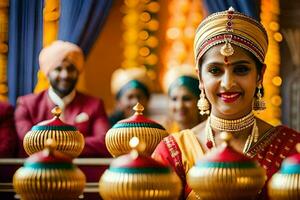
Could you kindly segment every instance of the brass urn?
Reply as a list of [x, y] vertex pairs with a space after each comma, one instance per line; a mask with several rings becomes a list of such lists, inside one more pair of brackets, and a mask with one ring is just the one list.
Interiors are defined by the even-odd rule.
[[113, 126], [106, 134], [105, 141], [107, 148], [111, 154], [115, 157], [124, 154], [128, 153], [132, 150], [129, 145], [129, 142], [132, 137], [138, 137], [142, 141], [144, 141], [147, 145], [144, 154], [151, 155], [154, 150], [158, 144], [162, 139], [168, 135], [167, 131], [159, 124], [143, 116], [143, 112], [144, 108], [141, 104], [137, 103], [137, 105], [132, 109], [136, 110], [134, 115], [126, 119], [120, 121]]
[[42, 151], [34, 154], [27, 158], [25, 162], [23, 167], [19, 168], [15, 173], [13, 177], [13, 185], [16, 192], [20, 195], [21, 199], [26, 200], [34, 200], [73, 199], [77, 199], [83, 192], [85, 185], [86, 180], [85, 176], [81, 170], [72, 164], [72, 158], [60, 152], [55, 150], [56, 144], [53, 139], [48, 139], [45, 145], [45, 149]]
[[99, 193], [104, 200], [118, 199], [127, 200], [154, 200], [158, 199], [163, 200], [173, 200], [178, 199], [181, 192], [181, 182], [176, 173], [167, 166], [161, 164], [142, 153], [145, 148], [145, 143], [139, 143], [138, 137], [135, 137], [130, 140], [130, 144], [133, 149], [129, 154], [120, 156], [113, 161], [108, 169], [104, 173], [100, 179], [99, 184]]
[[57, 144], [57, 150], [62, 152], [74, 158], [80, 155], [84, 147], [84, 143], [85, 143], [83, 135], [73, 126], [66, 124], [60, 120], [61, 109], [59, 107], [55, 107], [52, 111], [53, 116], [54, 115], [53, 119], [47, 120], [40, 123], [32, 127], [32, 129], [28, 132], [26, 134], [23, 141], [23, 145], [25, 150], [28, 155], [38, 152], [44, 149], [46, 140], [49, 138], [51, 138], [55, 140]]
[[282, 164], [280, 171], [279, 171], [273, 175], [269, 182], [268, 187], [268, 193], [271, 199], [274, 200], [289, 200], [300, 199], [300, 143], [296, 145], [298, 153], [285, 159]]
[[195, 166], [191, 168], [187, 175], [187, 181], [197, 198], [203, 200], [227, 200], [254, 199], [263, 187], [266, 179], [266, 172], [258, 163], [251, 160], [235, 150], [230, 146], [229, 141], [233, 135], [223, 132], [225, 133], [221, 133], [221, 137], [224, 141], [221, 146], [208, 152], [203, 158], [197, 162]]

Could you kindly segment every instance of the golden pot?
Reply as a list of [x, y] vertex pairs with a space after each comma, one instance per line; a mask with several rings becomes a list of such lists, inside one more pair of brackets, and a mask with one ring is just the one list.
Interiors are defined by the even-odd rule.
[[196, 196], [202, 200], [214, 200], [253, 199], [263, 187], [266, 179], [266, 172], [259, 164], [249, 159], [242, 154], [235, 151], [228, 143], [230, 136], [225, 136], [225, 143], [218, 148], [213, 150], [204, 156], [187, 174], [187, 182], [193, 190]]
[[155, 122], [144, 117], [142, 112], [144, 109], [142, 105], [138, 103], [133, 109], [137, 112], [133, 116], [127, 119], [120, 121], [113, 126], [106, 134], [105, 141], [107, 148], [114, 157], [131, 152], [131, 147], [129, 146], [129, 142], [132, 137], [137, 137], [148, 145], [143, 153], [147, 155], [151, 155], [160, 141], [168, 135], [167, 131], [159, 124]]
[[59, 118], [61, 111], [57, 106], [52, 111], [54, 118], [40, 123], [32, 127], [32, 129], [28, 132], [26, 134], [23, 141], [23, 145], [25, 150], [28, 155], [31, 155], [44, 149], [46, 140], [50, 138], [54, 139], [57, 144], [57, 150], [62, 152], [74, 158], [80, 155], [84, 147], [84, 143], [85, 143], [83, 135], [73, 126], [63, 123]]
[[161, 164], [151, 158], [140, 153], [144, 150], [141, 150], [137, 148], [129, 154], [121, 156], [114, 160], [99, 181], [99, 192], [102, 198], [106, 200], [116, 199], [131, 200], [154, 200], [158, 199], [163, 200], [173, 200], [178, 199], [181, 192], [181, 182], [177, 174], [168, 167]]
[[72, 160], [70, 157], [63, 154], [55, 150], [56, 146], [55, 142], [50, 138], [47, 142], [46, 147], [43, 151], [36, 153], [32, 155], [25, 161], [24, 166], [18, 169], [15, 173], [13, 177], [13, 185], [15, 189], [16, 193], [20, 194], [21, 199], [27, 200], [31, 200], [38, 199], [36, 200], [65, 199], [77, 199], [83, 192], [85, 185], [86, 180], [85, 176], [81, 170], [72, 164]]
[[[269, 182], [268, 187], [268, 191], [269, 195], [272, 200], [289, 200], [300, 199], [300, 153], [298, 153], [285, 159], [282, 164], [280, 171], [273, 175]], [[297, 144], [297, 148], [298, 152], [300, 152], [300, 144]]]

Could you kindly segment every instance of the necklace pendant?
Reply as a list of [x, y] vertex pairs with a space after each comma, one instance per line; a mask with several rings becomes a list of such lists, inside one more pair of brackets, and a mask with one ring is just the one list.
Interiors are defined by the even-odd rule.
[[213, 145], [213, 142], [210, 140], [209, 139], [206, 143], [207, 148], [212, 149]]

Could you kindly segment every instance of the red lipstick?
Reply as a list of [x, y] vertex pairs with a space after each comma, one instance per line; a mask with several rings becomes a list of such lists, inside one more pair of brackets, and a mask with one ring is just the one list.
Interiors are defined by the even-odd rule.
[[240, 96], [241, 94], [237, 92], [223, 92], [225, 93], [220, 93], [220, 95], [219, 95], [224, 102], [227, 103], [232, 103], [236, 101]]

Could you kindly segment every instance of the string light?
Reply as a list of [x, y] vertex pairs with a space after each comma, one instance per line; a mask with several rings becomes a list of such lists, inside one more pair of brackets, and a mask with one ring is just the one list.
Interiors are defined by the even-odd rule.
[[277, 125], [281, 124], [281, 110], [280, 106], [282, 102], [280, 95], [280, 88], [282, 81], [279, 75], [280, 73], [280, 53], [279, 46], [278, 42], [282, 42], [282, 35], [278, 32], [280, 27], [278, 22], [279, 20], [280, 6], [278, 0], [261, 0], [261, 21], [267, 31], [268, 35], [269, 42], [269, 46], [265, 61], [267, 66], [265, 73], [264, 80], [265, 95], [264, 96], [266, 102], [267, 108], [265, 111], [259, 113], [258, 116], [264, 119], [269, 122], [273, 125]]
[[172, 67], [179, 65], [187, 64], [193, 67], [194, 65], [193, 44], [195, 31], [200, 22], [203, 18], [202, 7], [202, 0], [173, 0], [169, 2], [168, 7], [169, 13], [169, 17], [166, 34], [166, 39], [167, 43], [165, 52], [163, 56], [163, 68], [160, 74], [160, 81], [165, 73], [170, 67]]
[[154, 70], [154, 68], [158, 61], [158, 59], [155, 51], [158, 45], [158, 40], [155, 35], [159, 27], [159, 23], [157, 19], [157, 12], [159, 11], [160, 7], [159, 3], [155, 0], [125, 0], [122, 10], [124, 14], [123, 21], [124, 30], [123, 34], [123, 38], [124, 52], [123, 51], [124, 59], [122, 65], [123, 68], [138, 67], [144, 67], [150, 70]]

